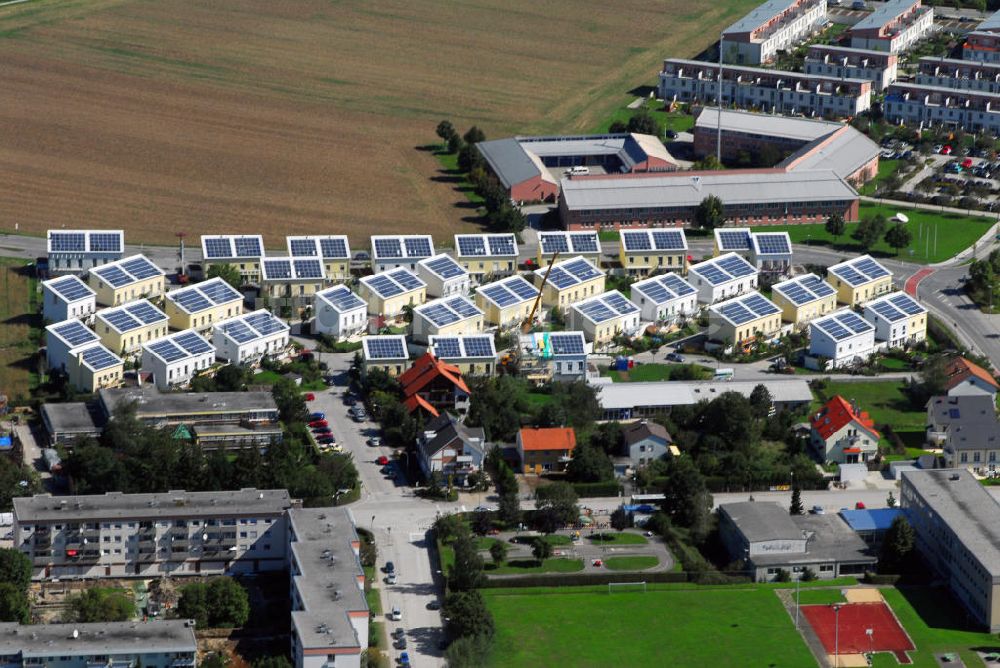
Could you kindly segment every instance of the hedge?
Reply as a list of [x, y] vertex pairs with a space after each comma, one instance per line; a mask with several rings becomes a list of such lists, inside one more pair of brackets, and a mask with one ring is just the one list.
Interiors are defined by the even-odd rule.
[[686, 573], [671, 571], [646, 573], [614, 573], [608, 572], [588, 574], [580, 573], [561, 574], [555, 573], [523, 575], [511, 577], [488, 576], [485, 582], [481, 588], [510, 588], [568, 586], [585, 585], [600, 585], [616, 582], [633, 582], [644, 581], [650, 583], [683, 583], [689, 581]]
[[574, 490], [579, 498], [619, 496], [622, 491], [622, 487], [617, 481], [605, 481], [607, 482], [585, 483], [571, 483]]
[[901, 575], [891, 574], [878, 574], [871, 572], [865, 572], [864, 581], [866, 584], [885, 585], [895, 585], [901, 579]]

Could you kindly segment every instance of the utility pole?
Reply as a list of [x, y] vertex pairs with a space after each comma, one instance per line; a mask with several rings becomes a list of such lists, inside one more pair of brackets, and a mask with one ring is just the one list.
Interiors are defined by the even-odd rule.
[[721, 165], [721, 155], [722, 129], [721, 125], [723, 72], [723, 35], [720, 33], [719, 48], [719, 53], [717, 89], [717, 112], [718, 116], [717, 131], [717, 152], [716, 157], [719, 164]]

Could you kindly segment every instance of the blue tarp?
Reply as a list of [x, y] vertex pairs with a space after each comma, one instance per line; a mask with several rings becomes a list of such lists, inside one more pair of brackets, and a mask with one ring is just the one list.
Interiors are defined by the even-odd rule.
[[884, 508], [882, 509], [843, 510], [839, 513], [855, 532], [865, 531], [886, 531], [891, 525], [896, 516], [902, 512], [900, 508]]
[[0, 436], [0, 449], [12, 449], [12, 439], [10, 435]]

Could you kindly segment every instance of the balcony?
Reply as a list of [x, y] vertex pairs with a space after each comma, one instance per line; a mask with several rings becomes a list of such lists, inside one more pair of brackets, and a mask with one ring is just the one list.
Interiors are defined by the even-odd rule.
[[139, 551], [136, 555], [134, 560], [138, 562], [144, 563], [148, 563], [152, 562], [156, 560], [156, 551]]
[[187, 559], [190, 555], [189, 550], [183, 549], [185, 550], [179, 550], [171, 551], [168, 556], [168, 560], [173, 561], [183, 561]]
[[41, 555], [37, 555], [33, 557], [32, 562], [34, 566], [44, 566], [53, 563], [53, 557], [51, 554], [42, 556]]

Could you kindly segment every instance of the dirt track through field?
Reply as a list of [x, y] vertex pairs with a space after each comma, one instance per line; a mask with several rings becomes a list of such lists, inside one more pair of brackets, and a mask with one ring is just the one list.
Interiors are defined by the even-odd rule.
[[126, 228], [130, 242], [171, 242], [175, 232], [263, 232], [270, 247], [282, 247], [280, 236], [292, 232], [342, 232], [357, 238], [376, 232], [423, 230], [442, 238], [470, 225], [450, 186], [431, 180], [439, 168], [435, 158], [415, 147], [435, 140], [433, 129], [440, 118], [451, 118], [461, 130], [477, 122], [489, 135], [585, 130], [627, 101], [627, 88], [654, 80], [658, 62], [665, 55], [692, 55], [712, 40], [715, 30], [751, 7], [753, 0], [730, 0], [724, 9], [672, 0], [662, 2], [575, 0], [509, 0], [505, 2], [372, 0], [368, 2], [229, 0], [37, 0], [0, 9], [0, 172], [0, 230], [39, 233], [57, 226]]

